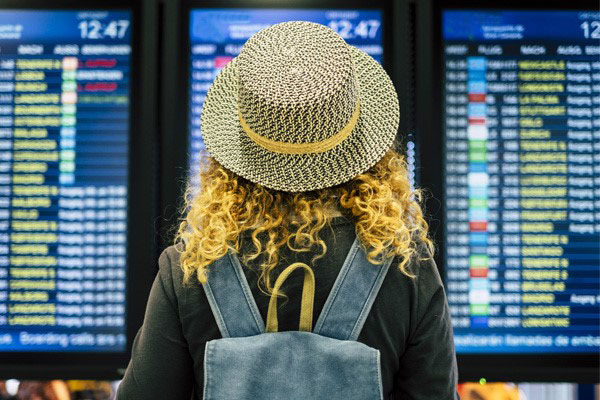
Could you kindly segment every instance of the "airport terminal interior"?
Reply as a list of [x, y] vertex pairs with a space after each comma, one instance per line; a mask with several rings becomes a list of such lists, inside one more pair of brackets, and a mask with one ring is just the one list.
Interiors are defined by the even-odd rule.
[[450, 308], [458, 366], [460, 399], [599, 400], [600, 330], [600, 9], [597, 1], [461, 0], [104, 0], [0, 1], [0, 399], [113, 399], [131, 354], [132, 341], [143, 321], [146, 303], [162, 250], [172, 244], [184, 197], [200, 185], [198, 175], [205, 149], [200, 126], [204, 101], [215, 77], [237, 55], [248, 38], [263, 28], [285, 21], [312, 21], [326, 26], [379, 62], [391, 77], [398, 94], [401, 112], [398, 142], [406, 160], [412, 187], [427, 190], [425, 212], [437, 247], [435, 257]]

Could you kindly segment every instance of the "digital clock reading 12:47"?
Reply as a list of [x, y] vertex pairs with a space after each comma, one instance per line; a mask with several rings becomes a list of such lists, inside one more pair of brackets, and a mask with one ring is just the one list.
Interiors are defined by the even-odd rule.
[[98, 20], [93, 19], [91, 20], [85, 20], [80, 22], [78, 26], [82, 39], [120, 39], [124, 37], [131, 22], [127, 20], [114, 20], [104, 23]]

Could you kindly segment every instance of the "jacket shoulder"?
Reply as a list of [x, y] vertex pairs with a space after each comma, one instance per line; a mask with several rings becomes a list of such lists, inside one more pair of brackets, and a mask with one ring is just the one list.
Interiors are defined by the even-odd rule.
[[159, 274], [164, 286], [167, 291], [172, 293], [174, 296], [178, 297], [184, 286], [183, 279], [183, 271], [180, 265], [180, 256], [182, 249], [182, 247], [178, 245], [171, 245], [162, 252], [159, 258]]

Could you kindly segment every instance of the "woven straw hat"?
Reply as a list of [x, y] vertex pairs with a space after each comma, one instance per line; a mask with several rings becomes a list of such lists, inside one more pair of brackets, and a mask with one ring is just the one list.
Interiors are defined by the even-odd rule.
[[247, 41], [240, 54], [221, 71], [208, 92], [202, 114], [202, 134], [208, 152], [223, 166], [246, 179], [273, 189], [291, 192], [309, 191], [329, 187], [346, 182], [373, 166], [390, 148], [396, 136], [399, 120], [399, 107], [396, 92], [387, 74], [377, 62], [365, 53], [349, 45], [331, 29], [315, 23], [294, 21], [277, 24], [258, 32]]

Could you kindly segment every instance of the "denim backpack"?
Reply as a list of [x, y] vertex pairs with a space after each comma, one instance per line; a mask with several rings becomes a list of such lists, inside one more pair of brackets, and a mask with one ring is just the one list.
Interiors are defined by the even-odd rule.
[[[379, 351], [356, 341], [389, 267], [391, 259], [380, 265], [370, 263], [356, 238], [313, 330], [312, 321], [315, 280], [312, 270], [305, 263], [293, 263], [282, 272], [275, 283], [268, 310], [266, 327], [259, 312], [237, 257], [230, 253], [210, 265], [208, 282], [203, 286], [215, 318], [223, 338], [206, 342], [204, 365], [204, 389], [203, 396], [204, 400], [257, 399], [325, 399], [330, 400], [383, 399]], [[299, 267], [305, 270], [301, 304], [300, 331], [278, 332], [277, 311], [277, 294], [286, 278]]]

